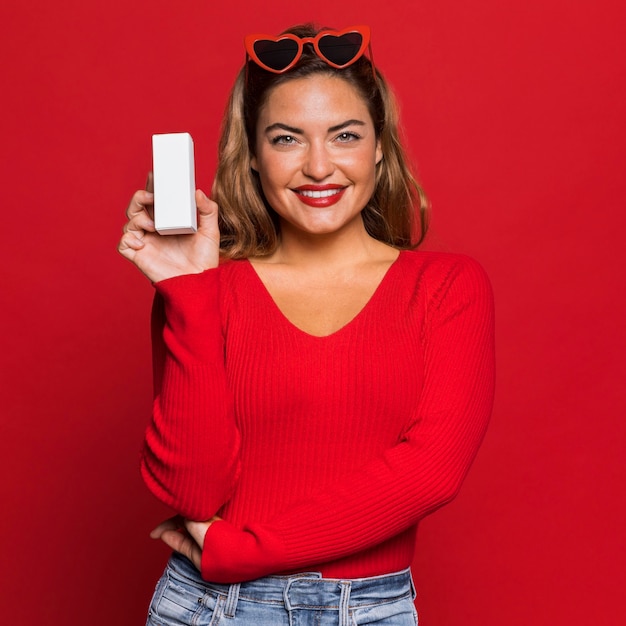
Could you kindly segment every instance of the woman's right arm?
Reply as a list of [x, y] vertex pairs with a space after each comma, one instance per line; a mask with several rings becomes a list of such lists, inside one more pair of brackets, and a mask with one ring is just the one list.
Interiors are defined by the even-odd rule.
[[158, 498], [184, 517], [195, 520], [210, 519], [232, 494], [239, 472], [239, 434], [236, 427], [224, 366], [224, 343], [219, 306], [219, 284], [217, 267], [219, 258], [219, 231], [217, 225], [217, 206], [200, 191], [195, 192], [198, 211], [198, 232], [194, 234], [160, 236], [155, 232], [151, 209], [152, 194], [140, 190], [133, 197], [127, 211], [128, 221], [118, 248], [121, 254], [133, 262], [154, 284], [156, 291], [152, 318], [155, 395], [152, 419], [147, 429], [142, 460], [142, 474], [147, 485]]

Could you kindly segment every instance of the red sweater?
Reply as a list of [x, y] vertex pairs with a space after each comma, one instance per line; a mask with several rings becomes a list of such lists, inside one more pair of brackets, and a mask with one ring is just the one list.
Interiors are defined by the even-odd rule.
[[153, 494], [187, 518], [206, 521], [216, 513], [225, 519], [212, 524], [205, 537], [201, 576], [215, 582], [239, 582], [278, 572], [317, 571], [331, 578], [355, 578], [383, 574], [407, 568], [412, 560], [418, 520], [454, 498], [482, 440], [491, 410], [494, 376], [492, 295], [488, 280], [478, 264], [465, 256], [423, 252], [401, 252], [366, 306], [351, 322], [327, 337], [312, 336], [294, 326], [282, 314], [248, 261], [233, 261], [201, 274], [177, 277], [157, 283], [153, 320], [155, 383], [154, 415], [147, 431], [142, 464], [143, 477]]

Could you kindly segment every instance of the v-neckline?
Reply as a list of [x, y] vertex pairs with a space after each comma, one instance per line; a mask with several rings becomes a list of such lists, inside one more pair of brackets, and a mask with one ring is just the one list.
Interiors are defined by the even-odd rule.
[[359, 309], [355, 315], [344, 324], [332, 332], [324, 335], [319, 335], [313, 334], [303, 329], [290, 320], [278, 305], [272, 295], [249, 259], [245, 259], [245, 263], [249, 269], [254, 281], [257, 285], [261, 294], [266, 299], [277, 316], [283, 320], [285, 324], [297, 333], [314, 340], [322, 340], [332, 338], [347, 331], [374, 306], [391, 277], [403, 256], [403, 251], [400, 251], [398, 255], [387, 268], [378, 284], [363, 306]]

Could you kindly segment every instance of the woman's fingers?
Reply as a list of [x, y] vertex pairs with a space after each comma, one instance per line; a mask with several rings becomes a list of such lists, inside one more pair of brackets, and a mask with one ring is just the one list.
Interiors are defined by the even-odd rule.
[[126, 253], [130, 250], [137, 251], [143, 248], [145, 245], [144, 237], [147, 232], [155, 232], [155, 227], [154, 223], [146, 211], [140, 211], [131, 218], [123, 227], [123, 235], [118, 246], [118, 250], [121, 254], [130, 258]]
[[[152, 192], [145, 190], [137, 190], [133, 196], [130, 203], [127, 208], [126, 215], [129, 221], [146, 230], [154, 231], [154, 196]], [[218, 206], [215, 202], [211, 200], [200, 190], [196, 190], [196, 194], [195, 198], [200, 222], [200, 227], [207, 235], [216, 235], [219, 239], [218, 221], [217, 223]], [[147, 183], [147, 187], [152, 187], [151, 177], [150, 174]], [[129, 230], [135, 230], [134, 226], [130, 226]]]
[[[186, 274], [200, 273], [219, 265], [220, 241], [218, 218], [218, 206], [200, 190], [195, 191], [198, 214], [198, 232], [187, 235], [170, 235], [162, 237], [157, 235], [153, 215], [154, 195], [148, 190], [139, 190], [134, 194], [126, 211], [128, 221], [123, 229], [123, 235], [118, 245], [119, 253], [132, 262], [154, 283], [165, 279]], [[146, 184], [148, 189], [152, 187], [152, 181], [150, 175]]]
[[218, 205], [207, 197], [201, 190], [196, 190], [195, 198], [198, 214], [198, 233], [210, 241], [209, 254], [211, 258], [209, 267], [216, 267], [219, 261], [220, 236], [218, 218]]
[[[154, 185], [153, 173], [154, 172], [150, 171], [147, 176], [145, 188], [146, 191], [154, 195]], [[154, 221], [154, 196], [153, 196], [151, 204], [146, 205], [146, 210], [150, 218]]]
[[152, 193], [154, 192], [154, 183], [153, 172], [151, 171], [149, 172], [148, 172], [146, 181], [145, 190]]
[[195, 196], [196, 204], [198, 212], [199, 224], [199, 228], [205, 231], [209, 229], [212, 235], [214, 230], [219, 235], [218, 224], [217, 220], [218, 214], [218, 207], [217, 203], [207, 197], [202, 190], [197, 189]]
[[144, 241], [136, 236], [134, 233], [126, 233], [121, 239], [118, 245], [118, 252], [128, 259], [132, 261], [134, 257], [133, 252], [140, 250], [145, 246]]
[[201, 190], [197, 188], [195, 196], [197, 208], [200, 215], [207, 217], [213, 216], [214, 214], [217, 215], [218, 207], [217, 203], [207, 197], [205, 193]]
[[201, 549], [191, 536], [180, 531], [168, 530], [163, 532], [160, 539], [173, 550], [182, 554], [190, 560], [199, 571], [201, 570], [202, 553]]
[[129, 220], [135, 216], [144, 212], [149, 215], [148, 211], [152, 211], [154, 201], [154, 197], [153, 193], [145, 190], [137, 190], [133, 196], [130, 203], [127, 208], [126, 215]]
[[178, 530], [184, 529], [184, 519], [180, 516], [175, 516], [170, 518], [169, 518], [162, 522], [155, 528], [150, 532], [150, 537], [154, 539], [159, 539], [165, 531]]
[[126, 223], [123, 228], [123, 232], [155, 232], [155, 226], [154, 222], [145, 211], [136, 215]]
[[199, 522], [185, 519], [184, 524], [187, 531], [200, 547], [202, 549], [204, 545], [204, 539], [207, 531], [213, 522], [222, 519], [215, 516], [212, 519], [205, 522]]
[[176, 516], [166, 520], [160, 524], [150, 533], [150, 537], [154, 539], [159, 539], [172, 549], [182, 554], [192, 561], [197, 568], [200, 569], [202, 553], [201, 548], [193, 537], [189, 533], [185, 527], [187, 522], [180, 516]]

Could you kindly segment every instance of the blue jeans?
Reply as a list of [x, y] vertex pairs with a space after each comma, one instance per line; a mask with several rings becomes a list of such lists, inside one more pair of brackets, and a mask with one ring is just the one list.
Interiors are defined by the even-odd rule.
[[416, 626], [418, 621], [413, 601], [415, 594], [409, 570], [387, 575], [360, 579], [323, 579], [319, 573], [306, 573], [289, 576], [271, 576], [239, 584], [216, 584], [203, 581], [193, 564], [181, 555], [174, 553], [157, 585], [150, 607], [147, 626], [303, 626], [357, 626], [374, 623], [378, 626]]

